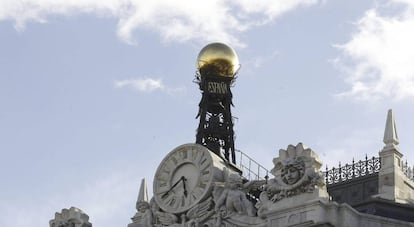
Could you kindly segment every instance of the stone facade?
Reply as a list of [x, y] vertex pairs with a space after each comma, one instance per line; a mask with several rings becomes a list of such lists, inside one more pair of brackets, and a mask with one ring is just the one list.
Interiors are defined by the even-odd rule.
[[[322, 165], [316, 152], [300, 143], [296, 145], [290, 145], [285, 149], [279, 150], [279, 156], [273, 159], [274, 166], [270, 172], [273, 176], [262, 180], [247, 180], [234, 170], [234, 166], [218, 165], [213, 165], [215, 172], [215, 180], [209, 186], [208, 192], [201, 200], [182, 212], [168, 212], [160, 208], [155, 199], [149, 199], [145, 179], [142, 181], [136, 205], [137, 210], [128, 227], [162, 227], [166, 226], [187, 227], [246, 227], [250, 226], [261, 227], [307, 226], [366, 227], [379, 227], [392, 226], [397, 227], [414, 226], [414, 182], [404, 174], [401, 162], [402, 153], [398, 150], [398, 140], [393, 113], [389, 110], [384, 137], [385, 146], [380, 152], [380, 169], [369, 175], [362, 175], [353, 181], [338, 183], [331, 189], [327, 189], [325, 175], [320, 169]], [[73, 207], [56, 214], [54, 219], [50, 221], [50, 227], [91, 227], [88, 216], [78, 209]], [[184, 187], [184, 196], [186, 196], [186, 184], [189, 178], [183, 178], [177, 182]], [[212, 162], [224, 162], [216, 154], [210, 152]], [[167, 193], [172, 190], [176, 190], [173, 185]]]

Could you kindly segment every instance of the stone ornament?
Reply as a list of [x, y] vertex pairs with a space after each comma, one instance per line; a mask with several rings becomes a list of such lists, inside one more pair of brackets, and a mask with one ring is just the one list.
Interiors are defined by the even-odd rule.
[[286, 150], [281, 149], [279, 152], [279, 157], [273, 159], [274, 167], [271, 172], [275, 177], [268, 180], [267, 184], [263, 185], [263, 191], [260, 195], [260, 201], [256, 204], [259, 216], [263, 216], [263, 213], [273, 204], [283, 199], [306, 193], [312, 193], [317, 188], [323, 188], [325, 185], [323, 174], [319, 170], [322, 164], [319, 159], [316, 153], [309, 148], [305, 147], [301, 142], [297, 146], [289, 145]]
[[89, 216], [79, 209], [74, 207], [69, 208], [71, 209], [62, 209], [61, 213], [56, 212], [55, 214], [55, 218], [49, 222], [50, 227], [92, 227], [92, 225], [89, 221]]
[[211, 220], [209, 226], [220, 227], [224, 226], [227, 227], [267, 226], [264, 221], [257, 217], [255, 208], [253, 204], [246, 196], [247, 192], [250, 191], [251, 187], [256, 187], [255, 182], [249, 181], [244, 183], [241, 175], [234, 173], [230, 173], [226, 168], [223, 171], [225, 182], [216, 182], [213, 192], [215, 217], [215, 221]]
[[218, 185], [216, 185], [214, 194], [216, 194], [215, 199], [215, 208], [216, 212], [221, 213], [220, 210], [223, 209], [229, 214], [236, 213], [242, 215], [255, 216], [256, 212], [252, 204], [246, 197], [246, 192], [243, 192], [246, 188], [240, 175], [235, 173], [229, 173], [225, 168], [224, 173], [226, 181], [223, 188]]
[[187, 226], [191, 227], [195, 227], [202, 226], [201, 224], [206, 222], [215, 212], [213, 208], [213, 201], [211, 197], [209, 197], [209, 198], [193, 207], [188, 211], [187, 212], [185, 216], [185, 220], [189, 220], [187, 224]]
[[140, 188], [136, 204], [137, 213], [130, 219], [134, 222], [130, 224], [129, 223], [128, 227], [140, 227], [142, 226], [151, 227], [152, 225], [153, 220], [149, 202], [148, 198], [148, 192], [147, 187], [146, 180], [144, 177], [141, 182]]

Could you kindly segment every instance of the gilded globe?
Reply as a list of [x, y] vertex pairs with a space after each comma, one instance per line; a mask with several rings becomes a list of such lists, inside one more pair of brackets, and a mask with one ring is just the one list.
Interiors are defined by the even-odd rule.
[[234, 77], [240, 67], [240, 66], [237, 54], [235, 52], [231, 47], [225, 44], [221, 43], [212, 43], [205, 46], [200, 52], [197, 59], [197, 67], [198, 71], [201, 76], [211, 76]]

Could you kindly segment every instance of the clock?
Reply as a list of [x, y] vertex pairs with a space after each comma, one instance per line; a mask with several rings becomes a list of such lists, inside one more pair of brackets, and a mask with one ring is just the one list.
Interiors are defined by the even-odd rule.
[[207, 197], [211, 191], [212, 183], [217, 180], [218, 172], [226, 166], [222, 159], [203, 146], [198, 144], [184, 144], [171, 151], [161, 162], [155, 174], [153, 186], [153, 196], [160, 208], [166, 212], [179, 214], [186, 211]]

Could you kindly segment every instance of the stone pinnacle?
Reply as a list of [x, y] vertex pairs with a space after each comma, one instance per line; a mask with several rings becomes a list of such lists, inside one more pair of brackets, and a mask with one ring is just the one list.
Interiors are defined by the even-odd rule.
[[396, 127], [394, 115], [392, 110], [391, 108], [388, 112], [385, 129], [383, 141], [386, 145], [386, 147], [394, 146], [399, 144], [399, 141]]
[[146, 180], [144, 177], [141, 182], [140, 189], [138, 196], [137, 202], [149, 202], [148, 192], [147, 187]]

